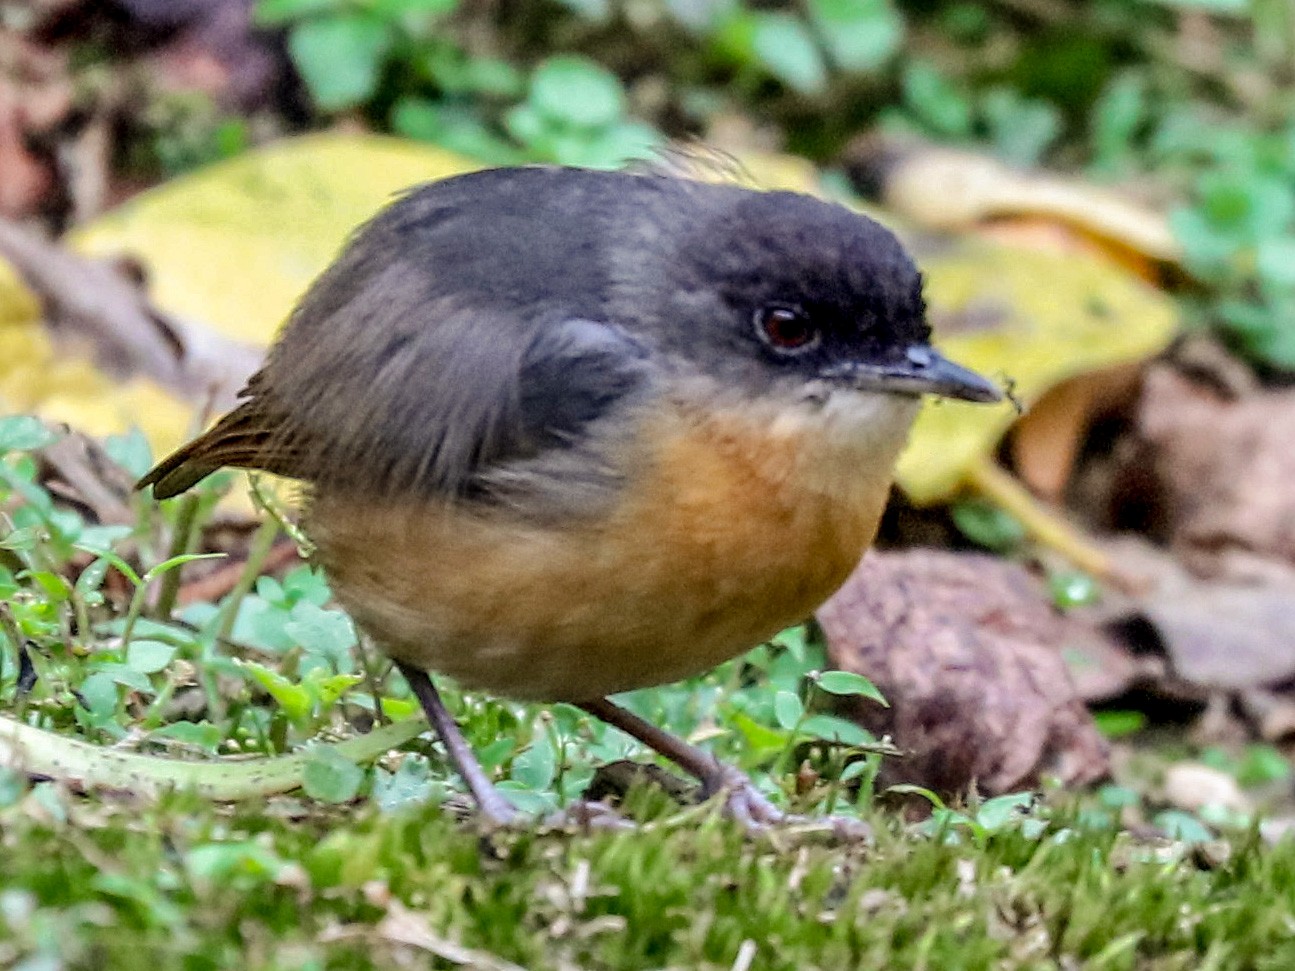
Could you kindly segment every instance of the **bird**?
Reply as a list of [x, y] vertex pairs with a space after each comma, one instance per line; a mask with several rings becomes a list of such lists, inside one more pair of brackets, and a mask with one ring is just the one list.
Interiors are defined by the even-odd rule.
[[137, 483], [159, 499], [175, 497], [221, 467], [264, 471], [302, 483], [302, 523], [338, 601], [402, 671], [486, 823], [516, 824], [520, 815], [491, 783], [440, 697], [431, 676], [448, 676], [464, 687], [514, 699], [569, 703], [624, 731], [694, 775], [730, 817], [755, 830], [788, 818], [742, 772], [617, 705], [609, 695], [698, 675], [804, 620], [844, 582], [873, 540], [900, 454], [924, 394], [990, 404], [1002, 398], [995, 383], [939, 354], [932, 346], [920, 272], [897, 238], [876, 221], [833, 201], [655, 170], [611, 171], [536, 165], [481, 170], [411, 188], [356, 231], [299, 302], [232, 411], [153, 468]]

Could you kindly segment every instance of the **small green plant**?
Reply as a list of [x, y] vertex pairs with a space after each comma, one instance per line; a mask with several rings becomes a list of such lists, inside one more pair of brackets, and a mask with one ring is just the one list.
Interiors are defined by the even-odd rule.
[[1295, 125], [1275, 132], [1213, 130], [1177, 147], [1179, 151], [1201, 151], [1206, 166], [1197, 180], [1190, 203], [1173, 211], [1172, 225], [1184, 248], [1189, 269], [1212, 289], [1209, 300], [1197, 305], [1198, 317], [1215, 324], [1242, 354], [1271, 369], [1295, 373]]

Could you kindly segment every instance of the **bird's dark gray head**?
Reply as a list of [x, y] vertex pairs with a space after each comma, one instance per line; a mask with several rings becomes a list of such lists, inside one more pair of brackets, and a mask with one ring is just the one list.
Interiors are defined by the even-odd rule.
[[665, 350], [730, 384], [761, 390], [775, 383], [797, 388], [809, 384], [910, 395], [929, 393], [978, 401], [998, 401], [999, 391], [984, 379], [945, 360], [930, 348], [920, 273], [896, 237], [878, 223], [845, 207], [792, 192], [755, 192], [730, 186], [683, 184], [672, 212], [661, 215], [677, 228], [648, 239], [630, 258], [656, 261], [653, 273], [634, 272], [630, 312], [659, 336]]

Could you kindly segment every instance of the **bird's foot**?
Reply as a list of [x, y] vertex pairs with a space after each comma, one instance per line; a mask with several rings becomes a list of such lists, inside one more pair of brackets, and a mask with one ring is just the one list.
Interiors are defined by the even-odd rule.
[[765, 795], [758, 790], [750, 778], [736, 768], [722, 764], [717, 766], [717, 771], [702, 780], [704, 793], [708, 796], [722, 796], [724, 815], [741, 825], [752, 835], [767, 835], [777, 828], [794, 832], [798, 835], [820, 835], [834, 842], [847, 843], [866, 842], [872, 839], [871, 827], [861, 820], [842, 816], [810, 817], [788, 813], [774, 805]]

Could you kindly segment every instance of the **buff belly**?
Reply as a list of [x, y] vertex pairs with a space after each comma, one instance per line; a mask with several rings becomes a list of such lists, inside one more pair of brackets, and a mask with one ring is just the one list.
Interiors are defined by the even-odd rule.
[[524, 699], [580, 701], [687, 677], [708, 669], [807, 617], [844, 581], [870, 542], [887, 493], [891, 469], [916, 407], [904, 399], [878, 399], [883, 421], [846, 411], [833, 421], [821, 412], [766, 416], [741, 410], [678, 417], [652, 432], [654, 458], [604, 515], [559, 527], [535, 525], [503, 513], [427, 503], [368, 504], [320, 494], [311, 505], [310, 528], [339, 600], [391, 656], [410, 665], [453, 677], [465, 686]]

